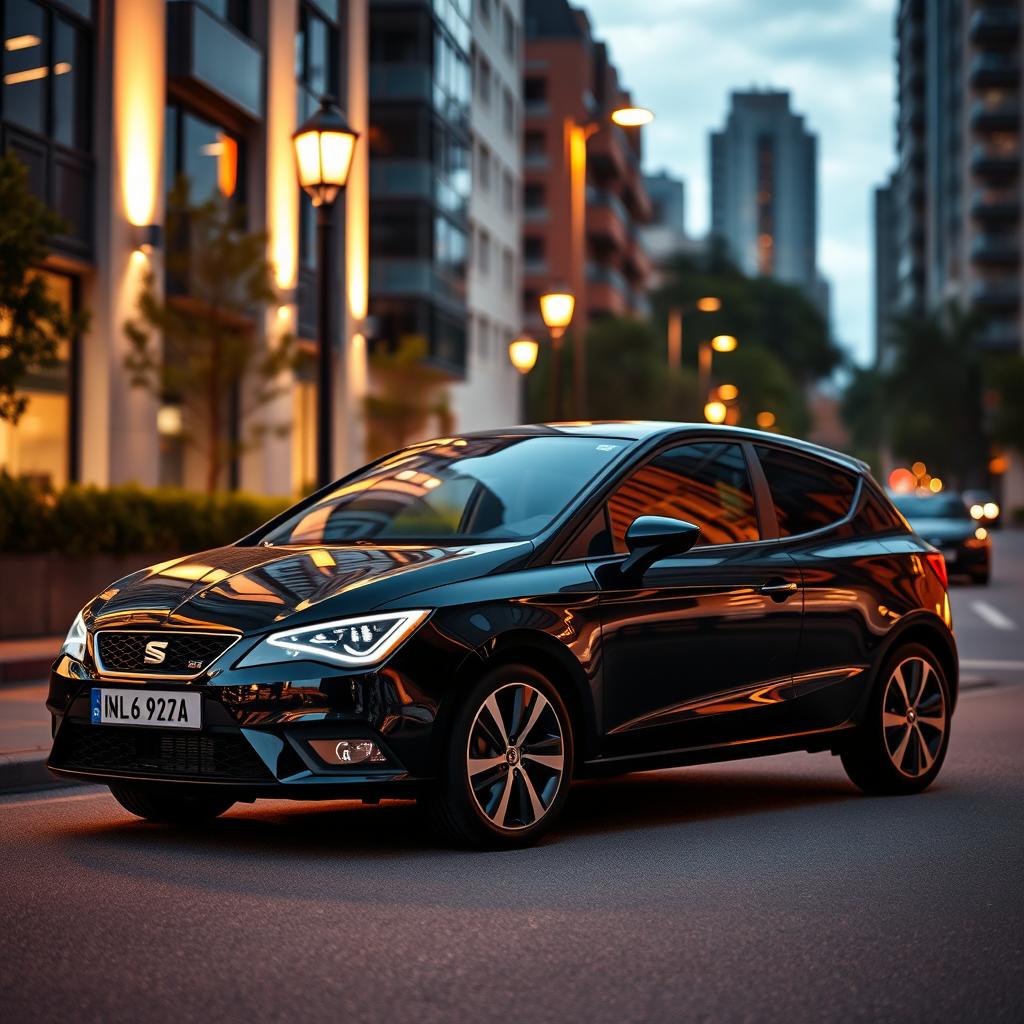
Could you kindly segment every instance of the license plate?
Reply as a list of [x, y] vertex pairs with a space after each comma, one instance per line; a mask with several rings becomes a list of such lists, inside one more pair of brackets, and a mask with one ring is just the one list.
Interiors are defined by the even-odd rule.
[[201, 694], [170, 691], [93, 688], [91, 692], [91, 721], [93, 725], [110, 724], [186, 729], [201, 729], [202, 699]]

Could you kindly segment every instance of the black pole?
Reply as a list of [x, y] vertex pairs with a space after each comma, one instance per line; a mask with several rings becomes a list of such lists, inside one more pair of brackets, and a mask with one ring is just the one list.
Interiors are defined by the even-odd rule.
[[551, 334], [552, 344], [552, 371], [550, 380], [552, 392], [550, 402], [550, 413], [552, 421], [561, 421], [564, 417], [563, 413], [562, 376], [562, 334], [553, 330]]
[[317, 487], [324, 487], [334, 479], [333, 456], [333, 418], [332, 414], [333, 386], [333, 336], [330, 244], [331, 230], [331, 206], [324, 204], [317, 208], [318, 282], [318, 345], [317, 392]]

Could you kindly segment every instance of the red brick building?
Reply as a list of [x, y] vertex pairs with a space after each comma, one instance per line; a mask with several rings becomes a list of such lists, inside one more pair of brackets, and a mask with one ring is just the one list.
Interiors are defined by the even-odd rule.
[[650, 204], [640, 171], [642, 128], [623, 128], [611, 122], [610, 112], [633, 102], [621, 84], [605, 44], [594, 39], [586, 12], [562, 0], [527, 0], [525, 17], [523, 254], [524, 260], [524, 323], [543, 336], [537, 297], [554, 286], [568, 286], [577, 298], [571, 331], [581, 338], [589, 321], [601, 316], [643, 314], [647, 311], [646, 291], [652, 267], [639, 242], [639, 226], [650, 218]]

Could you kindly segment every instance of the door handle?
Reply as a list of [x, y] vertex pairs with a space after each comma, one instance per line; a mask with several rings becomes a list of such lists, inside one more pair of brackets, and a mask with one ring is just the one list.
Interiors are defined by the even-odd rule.
[[766, 583], [760, 587], [760, 592], [778, 601], [784, 600], [799, 589], [799, 585], [795, 582], [778, 581]]

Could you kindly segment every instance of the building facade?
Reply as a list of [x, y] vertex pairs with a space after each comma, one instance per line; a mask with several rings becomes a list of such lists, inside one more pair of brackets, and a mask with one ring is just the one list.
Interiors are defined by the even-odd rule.
[[710, 135], [712, 234], [724, 240], [734, 261], [746, 274], [767, 276], [800, 287], [827, 317], [827, 287], [817, 267], [817, 137], [805, 127], [804, 118], [791, 110], [789, 93], [773, 91], [733, 92], [725, 128]]
[[[41, 271], [60, 302], [89, 311], [90, 328], [63, 353], [60, 367], [27, 381], [28, 412], [16, 427], [0, 423], [0, 469], [57, 486], [72, 481], [201, 487], [206, 477], [200, 458], [186, 443], [189, 428], [186, 396], [156, 395], [131, 385], [124, 323], [133, 316], [142, 284], [151, 273], [157, 291], [176, 307], [188, 307], [189, 293], [165, 274], [165, 249], [176, 241], [162, 234], [168, 190], [184, 177], [195, 200], [216, 199], [234, 206], [249, 230], [263, 232], [280, 302], [236, 325], [249, 344], [264, 352], [289, 331], [310, 347], [316, 335], [314, 229], [311, 207], [297, 185], [291, 133], [325, 93], [339, 97], [352, 125], [366, 137], [366, 1], [357, 0], [6, 0], [0, 9], [3, 86], [0, 96], [0, 146], [27, 165], [32, 188], [69, 223]], [[337, 471], [358, 461], [361, 451], [356, 411], [364, 383], [367, 262], [367, 163], [365, 142], [357, 146], [348, 188], [336, 209], [338, 327], [336, 346]], [[267, 432], [261, 443], [230, 458], [217, 485], [283, 495], [299, 492], [314, 478], [314, 389], [309, 379], [290, 371], [278, 379], [278, 396], [255, 415]], [[241, 436], [246, 395], [235, 395], [224, 429], [233, 439]]]
[[874, 301], [874, 364], [879, 367], [887, 366], [889, 325], [899, 306], [898, 249], [897, 188], [895, 178], [891, 177], [888, 183], [875, 189], [873, 197], [874, 279], [873, 295]]
[[650, 218], [650, 203], [640, 171], [642, 128], [623, 128], [609, 120], [612, 110], [632, 104], [605, 45], [593, 37], [587, 14], [564, 0], [527, 0], [525, 7], [526, 51], [523, 85], [524, 107], [523, 156], [523, 314], [525, 327], [542, 339], [545, 331], [539, 315], [539, 296], [554, 287], [570, 287], [577, 299], [571, 330], [575, 339], [583, 337], [588, 321], [601, 316], [645, 314], [651, 266], [639, 237], [639, 228]]
[[472, 94], [470, 117], [473, 172], [473, 186], [469, 200], [470, 255], [467, 274], [467, 339], [465, 380], [453, 388], [452, 400], [456, 429], [472, 431], [521, 421], [521, 379], [508, 357], [508, 348], [521, 329], [522, 250], [521, 245], [523, 0], [475, 0], [472, 13]]

